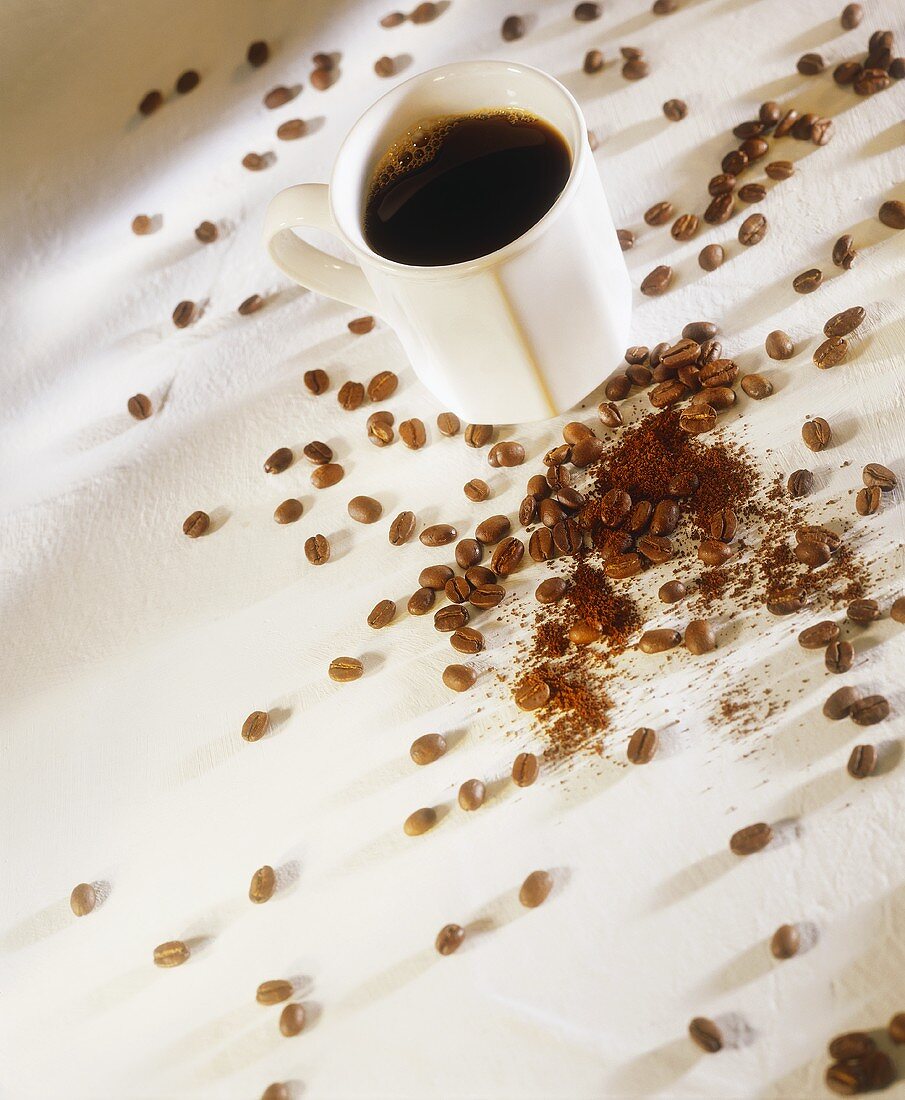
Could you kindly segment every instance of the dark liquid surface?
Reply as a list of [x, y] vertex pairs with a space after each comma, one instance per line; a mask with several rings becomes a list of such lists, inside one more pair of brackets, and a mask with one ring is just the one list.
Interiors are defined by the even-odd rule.
[[442, 266], [480, 257], [500, 249], [526, 232], [550, 209], [568, 180], [571, 168], [571, 153], [562, 135], [546, 122], [526, 112], [501, 109], [437, 120], [399, 138], [377, 166], [365, 201], [364, 236], [371, 249], [389, 259], [412, 266]]

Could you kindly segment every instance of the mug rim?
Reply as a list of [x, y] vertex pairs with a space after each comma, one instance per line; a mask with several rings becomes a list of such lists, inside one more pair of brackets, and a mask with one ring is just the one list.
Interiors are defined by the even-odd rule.
[[[567, 88], [552, 75], [537, 67], [515, 62], [494, 59], [481, 61], [455, 62], [432, 68], [409, 78], [379, 97], [357, 118], [340, 145], [330, 177], [329, 202], [331, 217], [345, 244], [359, 260], [400, 277], [419, 278], [453, 278], [501, 263], [527, 249], [548, 229], [575, 192], [580, 174], [591, 151], [587, 138], [587, 127], [579, 105]], [[357, 240], [347, 230], [334, 205], [335, 181], [351, 151], [350, 147], [362, 125], [380, 111], [384, 111], [415, 84], [437, 78], [441, 74], [470, 68], [485, 71], [489, 68], [509, 70], [517, 74], [528, 73], [541, 78], [556, 89], [572, 112], [579, 137], [574, 146], [563, 133], [573, 155], [568, 179], [553, 203], [540, 219], [522, 234], [495, 251], [467, 260], [445, 265], [409, 265], [384, 257], [367, 246], [361, 228], [357, 227]]]

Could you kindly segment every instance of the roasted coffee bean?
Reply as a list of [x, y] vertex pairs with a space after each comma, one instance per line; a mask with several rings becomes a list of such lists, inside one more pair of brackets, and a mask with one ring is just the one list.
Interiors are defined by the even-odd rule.
[[203, 536], [209, 530], [211, 521], [210, 516], [205, 512], [199, 510], [190, 514], [185, 520], [183, 524], [183, 533], [190, 538], [197, 538]]
[[190, 947], [182, 941], [169, 941], [156, 946], [153, 953], [154, 965], [161, 968], [171, 968], [184, 964], [190, 956]]
[[795, 291], [801, 294], [809, 294], [816, 290], [821, 284], [823, 280], [822, 272], [819, 269], [813, 268], [805, 271], [795, 277], [792, 284]]
[[539, 774], [539, 761], [535, 754], [528, 752], [521, 752], [516, 757], [513, 764], [511, 773], [513, 781], [518, 787], [528, 787], [535, 782]]
[[414, 24], [424, 24], [432, 21], [438, 17], [442, 11], [441, 5], [430, 0], [424, 0], [424, 2], [418, 4], [409, 17]]
[[482, 633], [470, 627], [462, 627], [450, 634], [450, 645], [458, 652], [469, 655], [473, 655], [484, 649], [485, 642]]
[[647, 362], [649, 358], [649, 347], [639, 345], [630, 347], [626, 351], [624, 357], [627, 364], [631, 365], [640, 364]]
[[688, 115], [688, 106], [683, 100], [674, 98], [666, 101], [662, 107], [665, 117], [671, 121], [677, 122], [682, 120]]
[[454, 604], [460, 604], [467, 601], [471, 593], [472, 587], [465, 577], [454, 577], [445, 583], [444, 592], [448, 600]]
[[813, 126], [818, 117], [815, 113], [807, 112], [796, 119], [792, 127], [791, 132], [794, 139], [801, 140], [810, 140]]
[[598, 416], [602, 424], [610, 428], [615, 428], [623, 426], [624, 422], [621, 414], [618, 408], [613, 401], [603, 401], [598, 406]]
[[[583, 546], [583, 536], [581, 528], [573, 519], [568, 518], [555, 525], [552, 529], [553, 544], [560, 553], [570, 555], [577, 553]], [[542, 528], [537, 533], [547, 533], [548, 529]]]
[[[367, 388], [368, 399], [375, 403], [385, 401], [395, 392], [398, 386], [398, 376], [390, 370], [384, 370], [375, 375], [369, 382]], [[352, 321], [349, 325], [357, 323]]]
[[574, 18], [579, 21], [593, 21], [600, 17], [601, 11], [601, 4], [594, 2], [581, 2], [576, 5], [573, 12]]
[[732, 130], [733, 135], [741, 140], [756, 136], [760, 136], [765, 130], [764, 123], [759, 119], [755, 120], [748, 120], [738, 124]]
[[852, 705], [859, 699], [859, 694], [856, 689], [847, 686], [838, 689], [829, 696], [823, 705], [822, 712], [824, 716], [831, 720], [840, 720], [849, 715]]
[[397, 68], [396, 60], [388, 56], [383, 55], [375, 62], [373, 67], [376, 74], [381, 77], [390, 77], [396, 74]]
[[690, 1023], [688, 1029], [690, 1037], [697, 1046], [706, 1053], [717, 1053], [723, 1048], [723, 1038], [721, 1030], [718, 1025], [708, 1018], [696, 1017]]
[[492, 425], [480, 424], [470, 424], [466, 426], [464, 434], [464, 440], [467, 445], [474, 448], [480, 448], [488, 444], [492, 440], [494, 429]]
[[270, 56], [270, 50], [268, 44], [262, 40], [256, 40], [251, 43], [247, 50], [246, 57], [250, 65], [254, 67], [259, 67], [266, 63]]
[[845, 61], [836, 66], [833, 72], [833, 78], [836, 83], [841, 86], [845, 86], [852, 85], [862, 72], [862, 65], [856, 61]]
[[434, 615], [434, 627], [438, 632], [450, 633], [467, 625], [470, 618], [468, 609], [461, 604], [453, 604], [440, 608]]
[[241, 302], [237, 309], [238, 313], [243, 316], [247, 316], [259, 311], [266, 304], [265, 299], [259, 295], [255, 294], [250, 296]]
[[822, 342], [813, 353], [813, 361], [819, 369], [829, 369], [844, 361], [847, 356], [848, 345], [844, 337], [831, 337]]
[[880, 208], [878, 215], [880, 222], [888, 227], [898, 230], [905, 229], [905, 202], [898, 200], [890, 200], [883, 203]]
[[601, 71], [604, 66], [604, 54], [598, 49], [591, 49], [586, 54], [583, 63], [583, 71], [588, 74], [594, 74]]
[[330, 462], [316, 467], [310, 474], [310, 479], [313, 486], [318, 489], [322, 489], [331, 487], [339, 482], [344, 477], [344, 470], [342, 466], [336, 463]]
[[256, 870], [252, 876], [248, 893], [249, 899], [256, 904], [262, 904], [271, 899], [276, 889], [276, 876], [272, 866], [264, 865]]
[[779, 927], [772, 936], [770, 945], [771, 955], [780, 960], [785, 960], [794, 957], [800, 949], [800, 934], [795, 925], [785, 924]]
[[856, 3], [850, 3], [845, 6], [842, 12], [840, 19], [841, 26], [846, 30], [850, 30], [855, 28], [861, 23], [863, 16], [863, 10], [860, 4]]
[[277, 109], [294, 99], [300, 89], [298, 88], [293, 89], [282, 85], [278, 85], [266, 93], [263, 99], [264, 106], [272, 110]]
[[682, 410], [679, 419], [679, 427], [691, 435], [703, 434], [712, 430], [716, 427], [717, 419], [716, 410], [707, 404], [694, 404], [689, 406]]
[[514, 699], [517, 706], [523, 711], [533, 711], [543, 706], [549, 701], [551, 694], [549, 685], [538, 677], [531, 676], [515, 690]]
[[872, 745], [857, 745], [852, 749], [847, 766], [847, 771], [853, 778], [864, 779], [872, 775], [876, 767], [878, 757], [876, 748]]
[[443, 565], [436, 565], [423, 568], [419, 576], [419, 585], [435, 590], [442, 590], [447, 582], [453, 575], [453, 571], [450, 567]]
[[459, 432], [461, 427], [461, 423], [457, 415], [451, 412], [443, 412], [437, 415], [436, 421], [438, 429], [442, 435], [449, 437], [456, 436]]
[[669, 538], [647, 534], [640, 537], [635, 544], [637, 552], [655, 564], [663, 564], [673, 556], [673, 546]]
[[483, 547], [481, 543], [475, 539], [467, 538], [458, 542], [455, 548], [455, 559], [460, 568], [465, 569], [477, 564], [482, 560], [483, 554]]
[[775, 181], [783, 181], [792, 177], [795, 171], [793, 162], [786, 160], [781, 160], [768, 163], [764, 170], [766, 175]]
[[857, 95], [870, 96], [888, 88], [891, 82], [889, 74], [883, 68], [864, 68], [854, 77], [853, 88]]
[[480, 479], [475, 478], [467, 482], [463, 488], [464, 493], [468, 499], [474, 502], [481, 502], [487, 499], [490, 495], [490, 489], [486, 482]]
[[514, 467], [522, 464], [525, 459], [524, 447], [519, 443], [512, 441], [503, 441], [492, 446], [488, 454], [488, 463], [493, 467]]
[[147, 92], [138, 105], [138, 110], [143, 116], [148, 116], [158, 110], [164, 101], [162, 93], [157, 89]]
[[360, 678], [363, 674], [363, 665], [358, 659], [351, 657], [339, 657], [332, 660], [328, 668], [328, 673], [331, 679], [340, 683], [352, 682]]
[[420, 449], [426, 444], [426, 430], [422, 421], [417, 418], [412, 418], [399, 423], [399, 435], [406, 447], [415, 450]]
[[741, 389], [753, 400], [761, 400], [773, 394], [774, 390], [772, 382], [761, 374], [753, 373], [741, 377], [740, 382]]
[[774, 138], [780, 138], [788, 135], [799, 118], [799, 114], [794, 108], [790, 108], [785, 113], [776, 126], [774, 133]]
[[412, 742], [409, 752], [412, 760], [416, 765], [424, 766], [434, 762], [447, 752], [447, 742], [443, 735], [434, 733], [420, 736]]
[[672, 580], [662, 585], [658, 591], [658, 597], [661, 602], [669, 604], [678, 602], [685, 598], [687, 594], [687, 587], [682, 581], [676, 580]]
[[391, 623], [395, 616], [396, 612], [396, 605], [394, 601], [387, 599], [378, 602], [367, 617], [367, 624], [374, 629], [382, 629]]
[[679, 8], [679, 0], [654, 0], [651, 10], [654, 15], [664, 15], [674, 13]]
[[765, 198], [766, 190], [764, 186], [758, 183], [748, 183], [741, 187], [738, 192], [738, 196], [740, 200], [746, 203], [751, 204], [759, 202]]
[[649, 73], [649, 65], [643, 57], [637, 57], [625, 61], [621, 71], [624, 78], [628, 80], [639, 80], [645, 78]]
[[499, 576], [508, 576], [518, 568], [524, 553], [524, 544], [517, 538], [510, 536], [499, 543], [494, 551], [491, 561], [491, 568]]
[[659, 265], [643, 279], [640, 287], [641, 293], [647, 296], [659, 296], [667, 291], [672, 281], [673, 275], [673, 269], [667, 265]]
[[698, 391], [700, 388], [699, 378], [700, 368], [696, 366], [683, 366], [678, 369], [677, 374], [677, 379], [690, 391]]
[[419, 538], [423, 545], [431, 547], [436, 547], [446, 545], [454, 541], [458, 535], [457, 529], [453, 525], [440, 523], [428, 526], [421, 533]]
[[539, 503], [536, 497], [532, 495], [525, 496], [519, 506], [518, 517], [519, 522], [524, 528], [537, 521], [538, 517], [538, 509]]
[[897, 1044], [901, 1044], [905, 1043], [905, 1011], [894, 1015], [890, 1020], [887, 1026], [887, 1030], [890, 1038]]
[[832, 250], [832, 260], [835, 266], [848, 270], [852, 267], [857, 256], [857, 253], [853, 246], [853, 237], [849, 234], [845, 234], [837, 239]]
[[834, 338], [847, 336], [861, 325], [865, 317], [864, 307], [856, 306], [836, 314], [827, 321], [824, 326], [824, 334], [829, 338]]
[[695, 619], [690, 622], [685, 630], [684, 643], [687, 650], [694, 655], [702, 655], [712, 651], [717, 647], [715, 630], [707, 620]]
[[568, 583], [564, 578], [556, 576], [548, 578], [541, 582], [537, 587], [535, 591], [535, 597], [540, 604], [549, 604], [557, 602], [565, 594], [568, 589]]
[[712, 177], [708, 184], [708, 188], [709, 194], [713, 197], [729, 194], [734, 191], [737, 182], [735, 175], [723, 172]]
[[621, 490], [615, 488], [608, 491], [601, 499], [599, 503], [599, 512], [600, 520], [605, 526], [615, 528], [621, 525], [629, 515], [632, 509], [632, 501], [629, 494]]
[[614, 401], [621, 400], [628, 396], [631, 389], [631, 383], [625, 372], [622, 372], [610, 378], [606, 383], [604, 389], [605, 395], [609, 401]]
[[805, 649], [823, 649], [831, 643], [837, 640], [840, 632], [839, 627], [836, 623], [830, 620], [824, 620], [801, 631], [798, 636], [798, 644]]
[[155, 230], [155, 219], [147, 215], [141, 214], [133, 218], [131, 225], [132, 232], [136, 235], [147, 235], [151, 233]]
[[806, 446], [813, 451], [820, 451], [826, 448], [831, 439], [831, 431], [830, 426], [826, 420], [819, 417], [805, 422], [802, 428], [802, 438]]
[[747, 166], [749, 162], [746, 153], [740, 149], [733, 150], [724, 156], [721, 162], [721, 168], [723, 173], [738, 177]]
[[767, 610], [774, 615], [786, 615], [795, 613], [807, 606], [810, 601], [810, 596], [806, 591], [800, 588], [786, 588], [770, 594], [766, 601]]
[[826, 544], [833, 554], [841, 547], [841, 537], [828, 528], [818, 525], [806, 525], [797, 529], [795, 535], [797, 543], [808, 542], [818, 542]]
[[738, 239], [740, 243], [746, 246], [754, 245], [763, 240], [767, 232], [768, 223], [764, 215], [757, 212], [748, 216], [742, 223], [738, 232]]
[[278, 474], [284, 472], [292, 464], [293, 458], [293, 452], [288, 447], [280, 447], [265, 460], [263, 467], [266, 473], [273, 474]]
[[391, 545], [398, 546], [407, 542], [414, 532], [417, 520], [414, 513], [410, 511], [402, 511], [394, 518], [390, 525], [388, 536]]
[[[421, 836], [425, 833], [429, 832], [438, 821], [437, 811], [431, 806], [422, 806], [421, 809], [409, 814], [402, 826], [402, 831], [408, 836]], [[456, 668], [462, 668], [464, 665], [456, 665]]]
[[522, 906], [529, 908], [536, 908], [546, 900], [552, 890], [554, 883], [553, 878], [547, 871], [538, 870], [529, 874], [521, 885], [519, 892], [519, 900]]
[[675, 647], [680, 644], [682, 637], [677, 630], [666, 628], [658, 628], [645, 631], [639, 640], [638, 647], [641, 651], [647, 654], [659, 654]]
[[793, 357], [795, 352], [793, 340], [783, 330], [774, 330], [768, 334], [765, 340], [765, 350], [769, 358], [776, 360], [787, 360]]
[[254, 711], [248, 716], [243, 724], [241, 734], [242, 738], [251, 743], [258, 741], [270, 730], [270, 721], [268, 713], [263, 711]]
[[[626, 368], [625, 375], [633, 386], [644, 387], [648, 386], [651, 382], [652, 378], [652, 372], [649, 367], [641, 364], [632, 364]], [[592, 441], [581, 441], [584, 442], [594, 442]]]
[[862, 469], [862, 479], [865, 486], [871, 488], [875, 487], [884, 492], [894, 491], [897, 485], [897, 479], [892, 470], [878, 463], [869, 463]]
[[256, 1000], [261, 1005], [271, 1005], [283, 1002], [293, 995], [293, 986], [290, 981], [277, 979], [263, 982], [257, 987]]
[[706, 271], [712, 271], [721, 266], [724, 261], [724, 251], [721, 245], [715, 244], [711, 244], [702, 249], [698, 257], [699, 266]]
[[318, 369], [306, 371], [303, 377], [303, 380], [306, 387], [312, 394], [319, 395], [324, 392], [329, 388], [329, 378], [325, 371]]
[[[368, 385], [369, 398], [372, 385], [376, 386], [379, 396], [371, 400], [382, 400], [396, 390], [398, 380], [391, 370], [379, 373]], [[376, 322], [373, 316], [368, 315], [353, 319], [347, 325], [348, 330], [355, 335], [365, 335], [374, 329]]]
[[242, 158], [241, 164], [249, 171], [261, 171], [267, 169], [272, 161], [268, 154], [262, 154], [255, 152], [250, 152]]
[[746, 156], [750, 164], [762, 158], [769, 150], [769, 145], [762, 137], [752, 137], [744, 140], [739, 147], [739, 151], [742, 155]]
[[491, 569], [481, 565], [475, 565], [466, 569], [465, 573], [465, 577], [474, 588], [483, 585], [496, 585], [496, 576]]
[[711, 515], [709, 523], [711, 538], [725, 542], [731, 542], [735, 537], [738, 525], [736, 513], [730, 506], [726, 506]]
[[659, 536], [669, 535], [673, 533], [678, 525], [679, 515], [679, 507], [674, 500], [666, 499], [657, 504], [650, 522], [649, 529], [651, 534]]
[[460, 664], [450, 664], [444, 670], [442, 676], [442, 682], [449, 689], [458, 693], [464, 692], [473, 686], [477, 679], [477, 673], [471, 667]]
[[276, 135], [278, 139], [286, 141], [298, 140], [308, 133], [308, 125], [303, 119], [297, 118], [293, 118], [285, 121], [279, 125], [276, 131]]
[[175, 326], [181, 329], [187, 327], [197, 319], [198, 313], [198, 307], [193, 301], [185, 300], [179, 303], [175, 308], [172, 315], [172, 319]]
[[766, 101], [760, 105], [758, 116], [761, 122], [768, 128], [775, 126], [782, 115], [782, 110], [779, 104], [774, 101]]
[[738, 368], [732, 359], [715, 359], [701, 366], [699, 378], [703, 387], [726, 387], [731, 386], [738, 376]]
[[854, 648], [850, 642], [836, 639], [826, 646], [824, 661], [827, 671], [834, 674], [843, 674], [851, 669], [854, 659]]
[[734, 204], [734, 196], [730, 193], [723, 193], [715, 196], [711, 201], [704, 212], [703, 219], [706, 223], [711, 225], [724, 224], [732, 215]]
[[360, 407], [364, 399], [365, 393], [364, 387], [361, 383], [352, 381], [347, 381], [340, 388], [337, 395], [338, 402], [343, 409], [347, 411], [353, 411]]
[[796, 545], [793, 552], [796, 558], [810, 569], [815, 569], [829, 562], [831, 558], [831, 551], [826, 544], [814, 541], [806, 541]]
[[127, 406], [127, 410], [134, 419], [141, 420], [148, 418], [152, 412], [152, 405], [150, 400], [145, 394], [136, 394], [128, 399]]
[[631, 249], [635, 242], [635, 235], [631, 230], [625, 229], [617, 229], [617, 237], [622, 251], [627, 251]]
[[884, 1052], [877, 1050], [868, 1055], [863, 1066], [868, 1091], [877, 1091], [887, 1089], [896, 1079], [896, 1068], [891, 1058]]
[[602, 636], [602, 632], [599, 626], [595, 623], [588, 620], [579, 620], [571, 625], [568, 631], [568, 635], [570, 642], [577, 646], [583, 646], [591, 644], [599, 640]]
[[331, 462], [333, 458], [333, 451], [328, 445], [320, 441], [312, 441], [305, 445], [303, 449], [303, 454], [313, 465], [322, 465]]
[[462, 927], [456, 924], [447, 924], [441, 929], [436, 938], [435, 943], [435, 950], [443, 956], [448, 956], [454, 953], [464, 941], [465, 931]]
[[879, 603], [873, 599], [861, 598], [850, 602], [846, 611], [847, 618], [851, 621], [863, 625], [878, 620], [883, 616]]
[[434, 589], [425, 587], [419, 587], [409, 598], [407, 605], [407, 610], [410, 615], [420, 616], [426, 614], [433, 607], [436, 597], [436, 593]]
[[676, 219], [671, 228], [671, 235], [675, 240], [682, 241], [690, 240], [697, 232], [700, 224], [700, 220], [697, 215], [691, 214], [683, 214]]
[[329, 560], [331, 547], [325, 536], [319, 534], [307, 538], [304, 545], [304, 549], [305, 555], [309, 563], [316, 566], [324, 564]]
[[627, 757], [630, 763], [637, 765], [643, 765], [649, 763], [656, 753], [658, 746], [658, 738], [656, 732], [650, 728], [642, 727], [635, 730], [629, 740], [627, 748]]
[[905, 623], [905, 597], [898, 597], [893, 603], [890, 610], [890, 616], [892, 620], [898, 623]]
[[274, 512], [274, 519], [278, 524], [285, 525], [296, 522], [301, 516], [303, 512], [303, 507], [302, 502], [294, 498], [289, 498], [278, 505]]
[[648, 400], [654, 408], [665, 408], [678, 403], [685, 399], [688, 394], [688, 389], [685, 384], [677, 379], [670, 378], [657, 384], [648, 393]]
[[823, 71], [825, 67], [824, 59], [818, 53], [806, 53], [799, 58], [796, 66], [799, 73], [803, 75], [810, 76], [816, 75]]
[[553, 529], [542, 526], [531, 534], [528, 544], [528, 552], [533, 561], [539, 562], [553, 559], [556, 555], [556, 548], [553, 536]]
[[94, 909], [97, 903], [96, 891], [90, 883], [80, 883], [73, 888], [70, 895], [70, 908], [75, 916], [80, 917], [90, 914]]
[[870, 1036], [863, 1032], [851, 1032], [836, 1037], [829, 1043], [828, 1052], [831, 1058], [842, 1061], [846, 1061], [864, 1058], [876, 1049], [876, 1043]]
[[653, 514], [653, 506], [650, 501], [642, 500], [637, 503], [632, 510], [629, 516], [628, 523], [628, 528], [631, 533], [636, 534], [643, 532], [648, 525]]
[[730, 849], [735, 855], [746, 856], [760, 851], [768, 845], [773, 838], [773, 829], [767, 823], [758, 823], [743, 828], [734, 833], [730, 839]]
[[859, 515], [864, 516], [873, 515], [879, 510], [881, 503], [881, 490], [877, 485], [862, 488], [856, 495], [856, 510]]
[[572, 454], [571, 458], [572, 464], [578, 468], [585, 468], [590, 465], [600, 457], [604, 449], [602, 441], [596, 438], [589, 438], [578, 441], [572, 449]]
[[827, 1086], [834, 1093], [845, 1096], [853, 1096], [866, 1089], [866, 1072], [862, 1063], [851, 1061], [844, 1063], [839, 1063], [832, 1065], [826, 1070], [824, 1079]]
[[638, 574], [642, 571], [643, 563], [639, 553], [617, 553], [607, 557], [604, 567], [605, 575], [611, 579], [624, 579]]
[[301, 1033], [305, 1026], [306, 1020], [306, 1012], [304, 1006], [300, 1003], [292, 1003], [284, 1007], [279, 1018], [279, 1027], [281, 1034], [285, 1037], [293, 1037]]
[[718, 334], [719, 330], [718, 325], [712, 321], [701, 320], [689, 322], [682, 328], [682, 336], [683, 340], [690, 340], [699, 344], [704, 344], [706, 341], [711, 340]]

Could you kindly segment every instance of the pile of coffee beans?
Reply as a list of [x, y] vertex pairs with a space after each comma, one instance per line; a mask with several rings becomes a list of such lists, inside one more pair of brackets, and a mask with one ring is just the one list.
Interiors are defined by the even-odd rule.
[[[825, 1082], [829, 1090], [839, 1095], [850, 1096], [886, 1089], [897, 1080], [896, 1064], [887, 1053], [879, 1048], [876, 1039], [868, 1032], [849, 1032], [837, 1036], [829, 1042], [828, 1051], [832, 1063], [825, 1072]], [[892, 1017], [886, 1030], [888, 1038], [895, 1044], [905, 1043], [905, 1013], [900, 1013]]]

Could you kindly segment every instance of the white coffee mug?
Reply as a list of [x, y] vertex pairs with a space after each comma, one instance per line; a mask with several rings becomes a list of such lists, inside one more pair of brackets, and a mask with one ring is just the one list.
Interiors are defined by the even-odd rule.
[[[330, 185], [302, 184], [283, 191], [272, 200], [265, 220], [265, 242], [275, 263], [297, 283], [381, 317], [394, 328], [418, 376], [445, 407], [472, 422], [501, 423], [543, 419], [567, 410], [593, 390], [622, 358], [629, 326], [631, 293], [628, 275], [580, 109], [571, 94], [554, 78], [534, 68], [506, 61], [456, 63], [431, 70], [400, 84], [369, 108], [353, 127], [338, 152]], [[363, 205], [373, 169], [390, 144], [418, 121], [507, 105], [539, 115], [558, 129], [571, 149], [572, 165], [567, 184], [546, 214], [524, 234], [501, 249], [480, 258], [439, 267], [410, 266], [384, 258], [368, 247], [362, 229]], [[292, 230], [305, 227], [331, 231], [351, 251], [356, 263], [340, 261], [299, 238]]]

